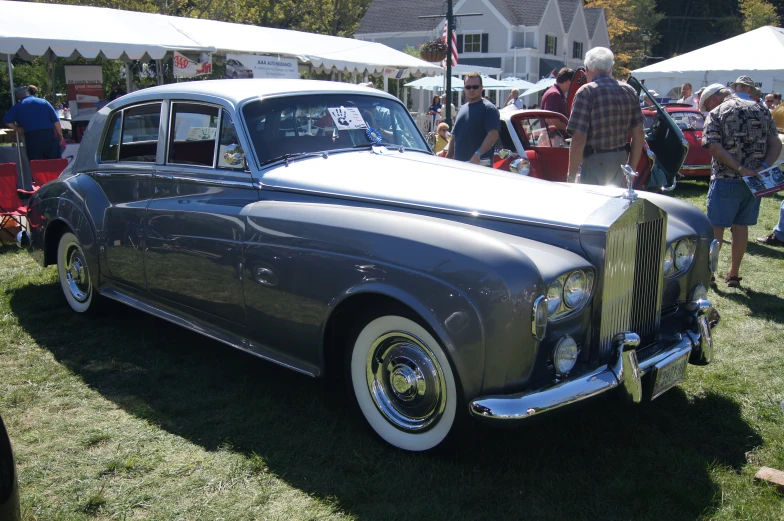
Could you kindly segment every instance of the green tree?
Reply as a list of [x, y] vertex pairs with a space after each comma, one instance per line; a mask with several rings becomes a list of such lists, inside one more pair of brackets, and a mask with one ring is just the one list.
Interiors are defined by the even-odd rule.
[[[618, 77], [626, 77], [632, 69], [642, 66], [644, 61], [643, 56], [646, 50], [650, 53], [653, 45], [660, 39], [655, 27], [665, 16], [657, 10], [656, 0], [586, 0], [585, 7], [600, 7], [604, 8], [612, 50], [615, 56], [615, 67], [614, 74]], [[641, 35], [648, 32], [650, 39], [646, 45]]]
[[775, 6], [764, 0], [740, 0], [739, 5], [741, 13], [743, 17], [743, 27], [745, 31], [750, 31], [768, 25], [779, 26], [779, 18]]

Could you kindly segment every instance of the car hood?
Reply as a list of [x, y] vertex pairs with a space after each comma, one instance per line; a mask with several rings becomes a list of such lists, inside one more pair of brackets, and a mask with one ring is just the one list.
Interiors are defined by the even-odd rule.
[[264, 188], [320, 194], [384, 204], [470, 215], [477, 217], [526, 222], [558, 227], [577, 228], [593, 213], [611, 198], [620, 196], [622, 189], [604, 189], [603, 193], [597, 193], [588, 187], [544, 181], [411, 151], [401, 152], [378, 148], [373, 151], [355, 151], [330, 154], [327, 158], [313, 157], [297, 160], [266, 171], [261, 178]]

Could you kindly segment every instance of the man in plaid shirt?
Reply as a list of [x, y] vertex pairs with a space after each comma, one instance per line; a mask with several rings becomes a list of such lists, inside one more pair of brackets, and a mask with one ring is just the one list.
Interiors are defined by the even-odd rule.
[[637, 165], [642, 152], [644, 139], [643, 118], [637, 93], [632, 87], [611, 77], [611, 73], [614, 63], [614, 56], [608, 48], [598, 47], [587, 52], [585, 58], [586, 75], [588, 82], [579, 89], [575, 95], [567, 130], [572, 134], [567, 182], [575, 182], [578, 169], [582, 164], [580, 183], [622, 186], [624, 179], [622, 164]]

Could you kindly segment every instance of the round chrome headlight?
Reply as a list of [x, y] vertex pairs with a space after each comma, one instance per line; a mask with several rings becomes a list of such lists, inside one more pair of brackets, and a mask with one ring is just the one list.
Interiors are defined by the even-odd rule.
[[720, 242], [715, 239], [711, 242], [709, 254], [709, 268], [711, 273], [715, 273], [717, 269], [719, 260], [720, 246]]
[[684, 271], [689, 268], [693, 261], [695, 253], [695, 245], [693, 241], [689, 239], [685, 239], [680, 241], [679, 241], [675, 249], [674, 256], [674, 263], [676, 271]]
[[583, 300], [587, 294], [588, 290], [588, 283], [586, 275], [583, 271], [578, 270], [572, 273], [567, 279], [563, 289], [564, 301], [567, 307], [572, 308], [577, 307]]
[[563, 298], [563, 287], [560, 280], [555, 280], [548, 288], [547, 296], [546, 294], [548, 314], [551, 315], [559, 309]]
[[664, 274], [669, 275], [673, 271], [674, 261], [674, 254], [673, 247], [671, 246], [666, 249], [664, 261]]
[[578, 347], [574, 339], [567, 335], [559, 341], [553, 352], [553, 363], [558, 374], [564, 375], [570, 372], [576, 364], [579, 351]]

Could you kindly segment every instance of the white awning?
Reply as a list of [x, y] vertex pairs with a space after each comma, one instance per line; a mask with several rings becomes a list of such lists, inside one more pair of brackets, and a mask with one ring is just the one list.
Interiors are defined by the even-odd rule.
[[742, 75], [750, 76], [764, 93], [784, 90], [784, 29], [770, 26], [765, 26], [708, 46], [633, 71], [632, 76], [639, 80], [645, 80], [646, 87], [654, 89], [664, 95], [685, 82], [690, 82], [695, 90], [713, 83], [720, 83], [728, 86]]
[[146, 55], [151, 59], [161, 59], [170, 50], [215, 52], [215, 47], [200, 42], [184, 34], [170, 23], [168, 17], [152, 14], [93, 7], [0, 0], [0, 54], [19, 54], [24, 60], [45, 54], [51, 49], [55, 56], [93, 59], [100, 56], [110, 59], [125, 57], [135, 60], [141, 59]]
[[441, 72], [442, 68], [378, 43], [346, 38], [199, 19], [177, 17], [93, 7], [0, 0], [0, 54], [17, 54], [26, 59], [46, 54], [50, 50], [57, 56], [74, 58], [80, 56], [90, 59], [100, 56], [111, 59], [126, 57], [130, 59], [162, 59], [168, 51], [229, 52], [273, 55], [295, 57], [319, 70], [334, 70], [352, 73], [381, 73], [385, 68], [408, 69], [414, 75]]

